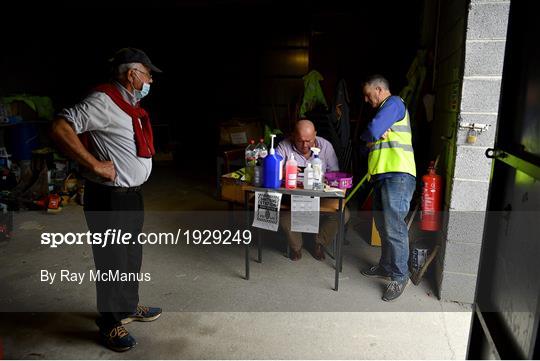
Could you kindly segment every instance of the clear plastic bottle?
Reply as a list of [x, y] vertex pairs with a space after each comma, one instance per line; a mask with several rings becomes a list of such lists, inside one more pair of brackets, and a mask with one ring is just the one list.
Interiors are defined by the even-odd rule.
[[306, 166], [304, 170], [304, 189], [313, 189], [314, 172], [310, 162], [307, 162]]
[[253, 185], [258, 187], [262, 186], [263, 182], [263, 166], [264, 158], [268, 155], [268, 151], [263, 139], [261, 138], [259, 142], [255, 147], [256, 159], [256, 163], [254, 168], [254, 172]]
[[313, 174], [313, 190], [323, 190], [324, 188], [324, 176], [323, 163], [319, 156], [320, 149], [312, 146], [311, 150], [313, 151], [314, 155], [314, 159], [312, 160]]
[[298, 164], [294, 158], [294, 156], [291, 152], [290, 158], [287, 160], [286, 165], [286, 188], [289, 189], [296, 189], [297, 187], [297, 182]]
[[[260, 159], [264, 159], [268, 154], [268, 150], [264, 142], [264, 140], [265, 139], [261, 138], [255, 148], [257, 152], [259, 160]], [[262, 161], [261, 162], [262, 164]]]
[[255, 143], [254, 139], [250, 140], [250, 144], [246, 147], [245, 152], [245, 180], [246, 182], [251, 184], [253, 182], [254, 176], [254, 169], [256, 161]]

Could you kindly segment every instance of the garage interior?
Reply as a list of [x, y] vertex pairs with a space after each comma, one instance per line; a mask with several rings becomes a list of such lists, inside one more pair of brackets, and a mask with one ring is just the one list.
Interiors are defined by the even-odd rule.
[[[6, 172], [2, 184], [5, 232], [0, 242], [0, 306], [0, 357], [19, 359], [114, 358], [151, 359], [332, 359], [367, 358], [463, 359], [467, 357], [470, 326], [475, 327], [475, 295], [486, 237], [486, 211], [489, 205], [493, 160], [485, 156], [486, 148], [497, 148], [499, 135], [512, 126], [501, 120], [507, 100], [523, 83], [505, 81], [521, 64], [509, 61], [508, 44], [523, 45], [516, 40], [529, 32], [518, 26], [528, 14], [527, 5], [494, 0], [420, 0], [384, 3], [309, 1], [155, 1], [150, 4], [122, 1], [74, 5], [67, 3], [43, 9], [4, 9], [25, 14], [25, 24], [36, 34], [32, 39], [17, 30], [4, 39], [0, 56], [0, 97], [10, 100], [10, 115], [0, 127], [0, 148], [4, 147], [16, 172]], [[437, 173], [443, 177], [442, 227], [435, 233], [419, 230], [419, 213], [412, 213], [411, 243], [439, 251], [418, 285], [410, 284], [397, 303], [381, 302], [384, 282], [364, 278], [359, 270], [378, 261], [381, 248], [373, 245], [368, 192], [362, 188], [348, 205], [352, 215], [346, 231], [339, 292], [332, 291], [334, 266], [331, 256], [321, 263], [307, 253], [296, 263], [284, 257], [286, 243], [279, 234], [263, 232], [263, 263], [251, 262], [251, 279], [245, 280], [242, 246], [145, 245], [143, 271], [153, 274], [152, 282], [140, 285], [141, 302], [164, 308], [164, 317], [153, 323], [128, 325], [140, 345], [126, 354], [115, 354], [99, 345], [96, 329], [95, 284], [45, 283], [39, 280], [40, 269], [84, 271], [94, 267], [90, 246], [50, 248], [39, 243], [41, 232], [72, 232], [86, 230], [85, 220], [75, 187], [60, 211], [52, 212], [27, 191], [23, 200], [11, 197], [30, 162], [51, 165], [60, 159], [48, 132], [51, 121], [15, 96], [36, 96], [49, 98], [55, 113], [82, 100], [92, 87], [109, 79], [109, 59], [117, 49], [128, 46], [143, 49], [164, 73], [154, 75], [151, 94], [141, 102], [151, 115], [157, 148], [151, 177], [145, 187], [145, 232], [169, 231], [192, 226], [189, 219], [225, 220], [232, 212], [244, 216], [242, 202], [233, 205], [222, 198], [222, 175], [244, 166], [244, 158], [228, 159], [225, 152], [245, 148], [246, 144], [231, 144], [230, 129], [256, 129], [256, 137], [263, 137], [265, 126], [288, 135], [299, 118], [305, 75], [314, 70], [323, 75], [320, 84], [328, 106], [313, 109], [309, 115], [323, 136], [331, 137], [325, 119], [335, 111], [337, 88], [346, 84], [350, 125], [347, 143], [334, 144], [346, 169], [357, 183], [366, 172], [366, 159], [358, 136], [374, 113], [363, 101], [360, 85], [367, 75], [381, 73], [389, 79], [392, 93], [406, 96], [411, 111], [418, 186], [411, 213], [419, 202], [421, 179], [431, 161], [437, 160]], [[521, 336], [535, 340], [539, 306], [532, 301], [531, 333]], [[6, 19], [8, 29], [16, 29], [21, 26], [16, 17]], [[80, 178], [73, 163], [67, 162], [73, 178]], [[538, 211], [538, 198], [531, 197], [532, 211]], [[529, 144], [540, 137], [537, 130]], [[65, 187], [69, 178], [57, 183]]]

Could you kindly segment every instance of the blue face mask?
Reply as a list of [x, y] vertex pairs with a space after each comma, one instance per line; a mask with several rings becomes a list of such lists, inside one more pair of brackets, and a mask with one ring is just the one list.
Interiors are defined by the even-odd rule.
[[[150, 84], [145, 82], [143, 82], [143, 85], [141, 90], [134, 88], [134, 94], [137, 100], [140, 100], [146, 96], [147, 96], [150, 90]], [[137, 74], [138, 79], [142, 81], [138, 76]]]
[[136, 98], [139, 100], [148, 95], [148, 94], [150, 90], [150, 84], [148, 83], [143, 83], [143, 86], [141, 90], [134, 89], [134, 93]]

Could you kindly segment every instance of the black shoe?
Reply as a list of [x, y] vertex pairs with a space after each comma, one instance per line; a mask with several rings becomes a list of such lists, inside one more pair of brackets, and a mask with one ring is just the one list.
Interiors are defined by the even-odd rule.
[[137, 321], [148, 322], [153, 321], [160, 317], [162, 310], [161, 308], [153, 307], [149, 307], [138, 305], [135, 313], [121, 320], [121, 324], [126, 324], [133, 321]]
[[123, 326], [119, 325], [106, 330], [100, 330], [100, 336], [103, 343], [109, 348], [114, 351], [121, 352], [128, 351], [136, 345], [136, 341], [128, 332]]
[[383, 298], [382, 296], [383, 301], [392, 301], [400, 297], [407, 285], [409, 281], [409, 279], [406, 280], [401, 282], [397, 281], [391, 281], [388, 285], [386, 290], [384, 293]]
[[365, 269], [361, 271], [361, 274], [365, 276], [372, 277], [388, 278], [391, 276], [380, 267], [380, 265], [374, 265], [369, 268], [370, 269]]

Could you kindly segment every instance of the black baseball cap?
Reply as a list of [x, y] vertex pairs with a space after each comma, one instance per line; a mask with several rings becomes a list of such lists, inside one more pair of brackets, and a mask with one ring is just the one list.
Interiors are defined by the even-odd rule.
[[154, 72], [161, 73], [162, 71], [154, 65], [152, 63], [146, 53], [139, 49], [128, 47], [130, 48], [123, 48], [117, 51], [113, 57], [109, 60], [112, 64], [114, 66], [127, 63], [140, 63], [148, 67]]

